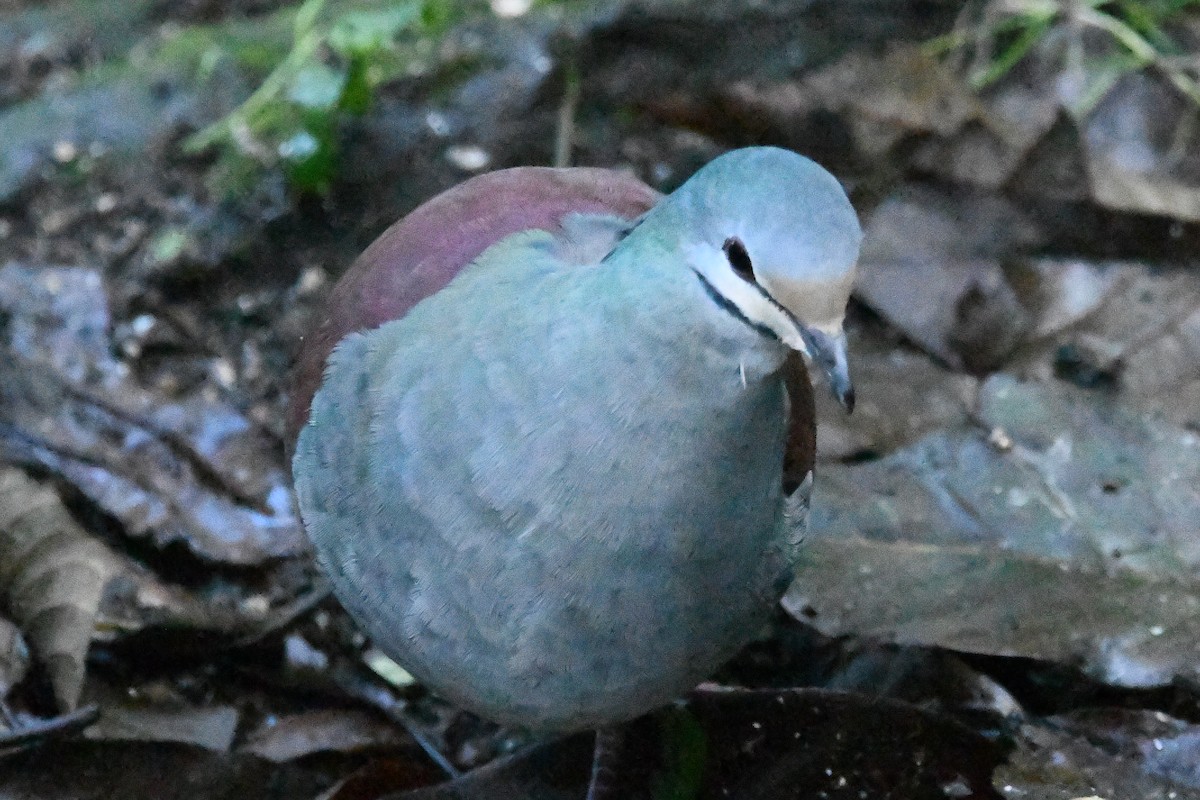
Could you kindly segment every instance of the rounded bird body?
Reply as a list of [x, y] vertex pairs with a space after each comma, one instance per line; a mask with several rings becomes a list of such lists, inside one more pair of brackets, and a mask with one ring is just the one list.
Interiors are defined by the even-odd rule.
[[[788, 407], [783, 368], [790, 348], [825, 356], [832, 377], [845, 373], [844, 358], [810, 351], [835, 339], [857, 248], [857, 224], [839, 186], [815, 164], [788, 152], [761, 148], [729, 154], [714, 170], [753, 180], [757, 170], [786, 168], [809, 194], [800, 206], [778, 197], [774, 232], [761, 233], [766, 203], [742, 185], [721, 195], [701, 173], [634, 224], [594, 213], [571, 216], [559, 230], [512, 233], [489, 247], [446, 285], [394, 320], [348, 335], [334, 347], [298, 438], [293, 468], [303, 521], [339, 598], [381, 647], [435, 690], [485, 717], [541, 730], [572, 730], [624, 720], [664, 703], [699, 682], [756, 634], [785, 585], [801, 532], [785, 522], [782, 482]], [[777, 298], [809, 280], [801, 306], [821, 309], [822, 319], [802, 320]], [[817, 267], [786, 261], [794, 251]], [[805, 241], [806, 230], [826, 242]]]

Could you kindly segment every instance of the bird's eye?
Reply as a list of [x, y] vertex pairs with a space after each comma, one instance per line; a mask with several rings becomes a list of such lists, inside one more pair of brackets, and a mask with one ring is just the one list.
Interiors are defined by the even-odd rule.
[[748, 253], [742, 242], [737, 237], [730, 237], [723, 243], [723, 250], [733, 271], [741, 278], [751, 283], [756, 282], [752, 264]]

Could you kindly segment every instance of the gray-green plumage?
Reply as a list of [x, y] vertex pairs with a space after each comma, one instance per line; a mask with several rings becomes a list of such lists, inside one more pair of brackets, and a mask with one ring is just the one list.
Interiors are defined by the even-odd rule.
[[[293, 472], [305, 524], [339, 597], [383, 649], [447, 698], [493, 719], [545, 730], [578, 729], [625, 719], [664, 703], [704, 678], [758, 632], [795, 558], [799, 530], [784, 524], [781, 482], [787, 402], [780, 371], [789, 348], [722, 298], [680, 254], [708, 235], [754, 238], [754, 221], [778, 206], [735, 184], [719, 197], [701, 180], [698, 192], [679, 191], [650, 212], [602, 261], [582, 265], [578, 241], [540, 231], [515, 234], [490, 248], [447, 286], [399, 319], [348, 337], [335, 348], [297, 446]], [[793, 214], [792, 225], [817, 224], [823, 211]], [[849, 208], [835, 182], [825, 192]], [[743, 166], [735, 175], [772, 183]], [[857, 223], [846, 236], [857, 250]], [[727, 219], [711, 219], [724, 204]], [[595, 219], [597, 232], [613, 221]]]

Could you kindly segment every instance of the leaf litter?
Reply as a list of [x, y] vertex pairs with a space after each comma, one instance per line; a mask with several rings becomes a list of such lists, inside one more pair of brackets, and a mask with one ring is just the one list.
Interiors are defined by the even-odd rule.
[[[783, 622], [763, 647], [785, 662], [808, 666], [781, 695], [795, 725], [794, 699], [830, 713], [829, 727], [806, 721], [797, 745], [754, 752], [777, 696], [737, 693], [710, 703], [714, 754], [726, 752], [717, 729], [744, 713], [749, 727], [728, 740], [730, 758], [751, 764], [738, 786], [744, 796], [772, 796], [771, 776], [813, 767], [814, 786], [837, 792], [872, 785], [870, 770], [819, 771], [835, 755], [852, 758], [880, 727], [926, 726], [907, 751], [949, 756], [946, 770], [906, 772], [944, 796], [1188, 796], [1189, 714], [1133, 747], [1033, 710], [1026, 690], [1008, 680], [1032, 662], [1080, 670], [1115, 687], [1178, 686], [1186, 698], [1194, 675], [1194, 489], [1197, 338], [1194, 264], [1178, 263], [1194, 235], [1192, 166], [1177, 105], [1158, 75], [1128, 75], [1085, 111], [1058, 92], [1051, 61], [1031, 61], [977, 95], [951, 70], [904, 42], [819, 63], [762, 69], [708, 68], [673, 48], [713, 29], [705, 20], [658, 25], [665, 35], [633, 52], [620, 49], [621, 33], [659, 19], [652, 14], [603, 22], [584, 98], [619, 108], [633, 89], [655, 129], [598, 131], [580, 150], [597, 163], [628, 163], [649, 177], [687, 174], [697, 160], [745, 138], [821, 148], [831, 126], [850, 135], [823, 152], [854, 183], [869, 231], [853, 328], [862, 413], [846, 420], [822, 411], [821, 459], [807, 563], [786, 605], [804, 623], [836, 636], [817, 647]], [[0, 275], [6, 381], [0, 393], [0, 452], [52, 482], [94, 541], [131, 553], [99, 602], [91, 692], [131, 669], [157, 671], [180, 688], [141, 719], [144, 743], [102, 738], [41, 751], [69, 772], [60, 783], [106, 781], [116, 796], [141, 796], [160, 787], [136, 765], [148, 761], [210, 788], [286, 785], [309, 797], [331, 785], [328, 775], [305, 784], [296, 765], [349, 748], [357, 735], [311, 704], [322, 690], [345, 702], [350, 693], [306, 681], [300, 706], [278, 694], [289, 683], [271, 651], [287, 636], [307, 643], [306, 674], [360, 660], [363, 644], [330, 606], [246, 638], [247, 623], [287, 598], [265, 581], [295, 587], [287, 564], [304, 557], [269, 416], [229, 401], [252, 371], [209, 336], [196, 380], [142, 382], [146, 353], [185, 376], [189, 361], [173, 355], [204, 330], [159, 288], [148, 327], [128, 309], [146, 286], [188, 286], [203, 258], [191, 228], [145, 230], [99, 249], [104, 269], [46, 267], [42, 258], [9, 263]], [[547, 787], [546, 756], [524, 750], [483, 773], [412, 796], [487, 796]], [[375, 797], [433, 779], [412, 769], [416, 756], [398, 755], [390, 771], [338, 762], [344, 797]], [[511, 143], [540, 141], [533, 129], [556, 111], [529, 93], [520, 123], [493, 125], [496, 141], [467, 141], [502, 163], [538, 160]], [[966, 713], [967, 729], [1013, 743], [1006, 766], [963, 771], [976, 740], [948, 724]], [[444, 132], [363, 163], [433, 163], [457, 134]], [[89, 218], [38, 206], [40, 234], [73, 252], [70, 221]], [[172, 628], [201, 642], [189, 650], [170, 640], [159, 663], [140, 637]], [[5, 789], [28, 792], [49, 773], [35, 751]], [[163, 744], [193, 712], [222, 735]], [[410, 166], [396, 185], [443, 186], [455, 172]], [[590, 746], [560, 756], [566, 785], [581, 788]], [[867, 697], [805, 694], [804, 680], [840, 683]], [[504, 740], [440, 709], [464, 731], [457, 744]], [[19, 638], [14, 636], [11, 698], [23, 703]], [[269, 299], [245, 307], [294, 334], [295, 319], [276, 319]], [[893, 692], [937, 711], [930, 715], [878, 703]], [[910, 768], [882, 741], [872, 768]], [[180, 257], [147, 267], [153, 245], [175, 242]], [[406, 201], [391, 191], [367, 215], [396, 214]], [[636, 88], [623, 73], [630, 63], [658, 64]], [[274, 772], [245, 750], [258, 745], [282, 760]], [[745, 31], [789, 17], [774, 9], [746, 21]], [[196, 631], [240, 632], [214, 649]], [[382, 702], [395, 709], [421, 697], [407, 688]], [[726, 677], [756, 675], [752, 651]], [[1157, 740], [1176, 757], [1155, 762], [1144, 753]], [[282, 380], [280, 365], [262, 362], [259, 381]], [[671, 129], [684, 119], [711, 121], [700, 133]], [[819, 660], [846, 663], [846, 671], [814, 675]], [[970, 701], [940, 697], [950, 687], [971, 687]], [[945, 658], [926, 685], [910, 678]], [[136, 199], [121, 196], [95, 207], [124, 209]], [[167, 583], [152, 573], [164, 569], [190, 586]], [[128, 704], [108, 698], [117, 718]]]

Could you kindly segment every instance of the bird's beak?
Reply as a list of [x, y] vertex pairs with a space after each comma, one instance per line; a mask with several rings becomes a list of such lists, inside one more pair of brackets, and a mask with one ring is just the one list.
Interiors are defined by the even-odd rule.
[[846, 334], [839, 328], [835, 333], [829, 333], [814, 327], [800, 325], [799, 329], [809, 356], [826, 374], [831, 390], [848, 414], [853, 411], [855, 403], [855, 392], [849, 373]]

